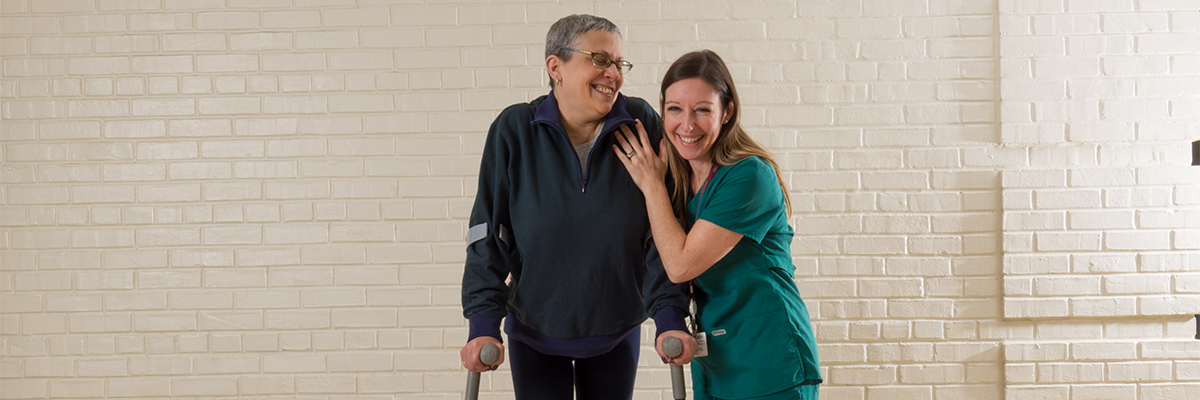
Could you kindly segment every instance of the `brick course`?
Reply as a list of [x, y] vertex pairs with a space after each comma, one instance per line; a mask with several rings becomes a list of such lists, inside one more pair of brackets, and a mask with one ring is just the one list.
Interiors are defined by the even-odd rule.
[[[625, 35], [625, 56], [636, 65], [622, 91], [655, 103], [660, 75], [674, 58], [693, 49], [713, 48], [729, 63], [744, 102], [742, 122], [778, 159], [792, 194], [796, 278], [821, 344], [825, 399], [1200, 398], [1200, 355], [1195, 351], [1193, 314], [1200, 312], [1200, 179], [1187, 154], [1199, 128], [1200, 18], [1186, 0], [814, 0], [613, 2], [601, 1], [408, 4], [404, 1], [212, 0], [0, 0], [0, 264], [0, 399], [171, 397], [458, 398], [463, 382], [456, 352], [467, 334], [459, 303], [464, 236], [486, 129], [500, 109], [546, 93], [542, 43], [548, 25], [567, 13], [593, 13], [613, 19]], [[670, 385], [654, 354], [646, 323], [636, 398], [666, 398]], [[504, 368], [482, 379], [489, 398], [512, 398], [510, 373]]]

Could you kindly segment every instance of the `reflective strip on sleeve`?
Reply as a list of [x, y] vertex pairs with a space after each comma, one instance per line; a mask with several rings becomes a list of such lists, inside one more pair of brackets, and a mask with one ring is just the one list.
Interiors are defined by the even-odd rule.
[[483, 239], [487, 237], [488, 231], [488, 224], [485, 222], [470, 227], [467, 233], [466, 238], [466, 245], [469, 246], [478, 241]]

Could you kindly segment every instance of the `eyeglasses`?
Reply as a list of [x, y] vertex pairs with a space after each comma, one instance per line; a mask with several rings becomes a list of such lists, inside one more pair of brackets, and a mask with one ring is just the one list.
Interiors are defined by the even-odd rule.
[[613, 60], [608, 56], [602, 53], [598, 53], [565, 47], [559, 49], [577, 52], [589, 55], [594, 66], [602, 69], [606, 69], [612, 65], [617, 65], [618, 71], [622, 74], [628, 73], [632, 69], [633, 65], [629, 62], [623, 59]]

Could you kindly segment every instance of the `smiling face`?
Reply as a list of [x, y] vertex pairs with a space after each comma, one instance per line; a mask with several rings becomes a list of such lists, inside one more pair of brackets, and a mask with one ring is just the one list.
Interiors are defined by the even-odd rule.
[[721, 104], [718, 93], [711, 85], [699, 78], [690, 78], [677, 81], [666, 89], [663, 101], [663, 119], [664, 129], [671, 142], [682, 157], [688, 161], [709, 163], [712, 159], [712, 149], [720, 133], [722, 125], [731, 114], [732, 109]]
[[[556, 81], [561, 79], [561, 83], [554, 86], [555, 97], [559, 104], [560, 112], [569, 118], [576, 118], [586, 121], [597, 121], [609, 113], [623, 84], [623, 76], [614, 64], [602, 69], [595, 66], [589, 55], [570, 51], [570, 60], [565, 62], [557, 56], [547, 57], [547, 69]], [[577, 36], [572, 48], [597, 53], [606, 54], [611, 59], [622, 59], [622, 39], [618, 34], [595, 30]]]

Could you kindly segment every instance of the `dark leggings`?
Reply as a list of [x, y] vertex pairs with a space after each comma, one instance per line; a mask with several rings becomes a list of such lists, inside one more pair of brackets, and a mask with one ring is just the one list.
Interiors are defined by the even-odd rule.
[[521, 400], [571, 400], [574, 391], [578, 400], [602, 400], [631, 399], [633, 391], [639, 353], [640, 330], [635, 330], [610, 351], [593, 357], [580, 359], [544, 354], [516, 340], [510, 340], [507, 348], [516, 397]]

